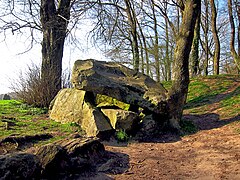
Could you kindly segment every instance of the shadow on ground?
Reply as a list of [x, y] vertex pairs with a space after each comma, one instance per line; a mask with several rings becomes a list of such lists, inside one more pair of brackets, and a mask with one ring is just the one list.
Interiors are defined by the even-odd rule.
[[101, 163], [97, 164], [96, 165], [93, 170], [93, 171], [82, 173], [78, 175], [79, 174], [75, 174], [72, 178], [71, 176], [72, 179], [91, 180], [111, 180], [115, 179], [110, 176], [113, 175], [122, 174], [128, 171], [129, 167], [129, 155], [123, 153], [117, 152], [106, 151]]
[[[190, 133], [188, 132], [183, 132], [183, 134], [178, 133], [171, 131], [165, 131], [161, 132], [158, 134], [151, 137], [140, 138], [136, 137], [132, 138], [129, 143], [171, 143], [179, 141], [181, 141], [183, 135], [190, 134], [194, 134], [202, 130], [209, 130], [217, 128], [220, 128], [228, 124], [238, 121], [240, 121], [240, 115], [227, 119], [220, 119], [219, 115], [215, 113], [205, 113], [207, 114], [195, 115], [191, 114], [187, 114], [183, 116], [183, 120], [186, 121], [192, 122], [194, 127], [196, 130], [195, 131]], [[104, 145], [118, 147], [124, 147], [128, 146], [128, 142], [117, 142], [116, 140], [112, 140], [110, 141], [106, 141], [105, 140]]]
[[117, 152], [115, 152], [107, 151], [106, 156], [107, 161], [105, 163], [98, 167], [98, 172], [99, 172], [111, 175], [117, 174], [121, 174], [125, 172], [129, 169], [129, 155], [123, 153]]
[[0, 140], [0, 155], [14, 152], [19, 151], [21, 151], [30, 147], [34, 146], [34, 144], [36, 144], [42, 141], [45, 141], [50, 139], [54, 137], [51, 134], [47, 133], [45, 134], [28, 135], [22, 136], [9, 136], [5, 138], [1, 139]]
[[240, 120], [240, 115], [238, 115], [234, 117], [227, 119], [220, 119], [220, 116], [218, 114], [214, 113], [207, 113], [205, 114], [198, 115], [188, 114], [183, 116], [184, 121], [185, 120], [195, 122], [193, 123], [197, 126], [198, 130], [208, 130], [212, 129], [219, 128], [226, 125]]

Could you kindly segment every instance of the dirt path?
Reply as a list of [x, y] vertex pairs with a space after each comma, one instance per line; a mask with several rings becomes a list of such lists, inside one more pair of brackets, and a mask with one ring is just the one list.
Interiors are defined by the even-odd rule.
[[198, 127], [199, 131], [195, 134], [183, 137], [179, 139], [170, 135], [166, 135], [160, 138], [160, 142], [140, 143], [132, 143], [124, 147], [120, 147], [108, 145], [106, 147], [107, 150], [128, 155], [129, 167], [124, 173], [115, 175], [109, 173], [107, 176], [114, 179], [162, 179], [199, 179], [203, 180], [207, 179], [212, 180], [226, 179], [233, 180], [240, 180], [240, 115], [226, 119], [222, 119], [218, 113], [222, 109], [218, 109], [218, 102], [226, 97], [226, 95], [234, 91], [240, 84], [239, 82], [236, 82], [224, 93], [215, 97], [214, 102], [210, 103], [206, 106], [207, 111], [203, 114], [193, 115], [185, 114], [185, 118], [189, 120], [193, 120]]
[[118, 152], [129, 155], [129, 160], [130, 168], [125, 173], [118, 175], [111, 175], [111, 177], [118, 179], [232, 179], [240, 180], [240, 134], [234, 133], [234, 130], [237, 125], [240, 129], [240, 123], [235, 123], [236, 126], [230, 125], [215, 129], [201, 131], [193, 135], [187, 136], [176, 142], [168, 143], [133, 143], [126, 147], [119, 147], [107, 146], [107, 150]]

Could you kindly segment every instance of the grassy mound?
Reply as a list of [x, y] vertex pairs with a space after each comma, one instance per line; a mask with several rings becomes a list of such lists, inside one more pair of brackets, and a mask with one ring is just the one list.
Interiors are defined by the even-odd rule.
[[[240, 123], [240, 75], [220, 75], [218, 76], [214, 76], [200, 77], [191, 79], [189, 86], [189, 90], [186, 104], [184, 108], [184, 114], [183, 119], [181, 123], [183, 130], [187, 134], [195, 133], [199, 129], [193, 124], [197, 124], [203, 129], [210, 129], [211, 124], [215, 121], [219, 122], [219, 126], [232, 122], [236, 123]], [[168, 89], [171, 87], [171, 82], [164, 82], [165, 87]], [[239, 128], [236, 130], [240, 132]]]
[[[205, 115], [217, 115], [218, 120], [225, 119], [229, 119], [233, 118], [235, 123], [240, 123], [239, 113], [240, 111], [240, 76], [234, 75], [222, 75], [216, 76], [200, 77], [192, 79], [190, 83], [187, 103], [184, 110], [184, 114], [194, 116], [200, 118], [208, 116]], [[81, 132], [81, 129], [75, 124], [71, 123], [67, 124], [63, 124], [50, 120], [48, 117], [46, 109], [36, 108], [26, 105], [20, 101], [12, 100], [0, 100], [0, 139], [14, 135], [14, 136], [31, 135], [46, 133], [54, 134], [54, 137], [50, 141], [61, 139], [74, 132]], [[192, 133], [197, 131], [192, 122], [185, 118], [181, 124], [186, 132]], [[166, 88], [170, 88], [172, 82], [163, 83]], [[238, 128], [237, 131], [240, 131]]]

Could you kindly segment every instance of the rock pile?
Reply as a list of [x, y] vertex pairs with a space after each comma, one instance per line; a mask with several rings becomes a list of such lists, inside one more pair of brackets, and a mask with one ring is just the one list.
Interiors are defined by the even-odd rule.
[[128, 132], [136, 131], [137, 127], [142, 126], [142, 129], [150, 129], [151, 133], [152, 133], [159, 123], [162, 124], [168, 119], [168, 107], [166, 101], [166, 89], [161, 84], [156, 82], [146, 75], [139, 73], [115, 62], [106, 62], [89, 59], [90, 60], [79, 60], [75, 62], [72, 74], [72, 80], [73, 88], [61, 90], [52, 102], [50, 106], [50, 118], [61, 123], [73, 122], [78, 123], [85, 132], [88, 137], [92, 136], [103, 137], [117, 129], [122, 129]]
[[21, 152], [10, 154], [0, 156], [0, 179], [74, 179], [75, 177], [70, 176], [80, 176], [81, 173], [88, 172], [92, 170], [94, 173], [94, 168], [99, 164], [101, 165], [105, 163], [104, 160], [106, 153], [104, 146], [95, 138], [83, 138], [79, 137], [77, 138], [65, 139], [54, 143], [45, 145], [41, 147], [37, 150], [35, 154], [27, 153], [19, 153]]

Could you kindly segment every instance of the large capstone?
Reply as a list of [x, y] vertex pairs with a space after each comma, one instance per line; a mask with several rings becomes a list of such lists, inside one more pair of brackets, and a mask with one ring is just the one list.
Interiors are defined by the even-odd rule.
[[166, 114], [167, 110], [166, 99], [166, 95], [167, 91], [161, 84], [156, 82], [149, 77], [141, 73], [139, 73], [115, 62], [110, 62], [98, 61], [90, 59], [88, 60], [77, 60], [74, 65], [71, 80], [74, 88], [81, 90], [92, 92], [96, 94], [100, 94], [109, 96], [116, 99], [120, 101], [134, 106], [143, 108], [144, 110], [149, 112], [149, 114], [153, 113], [162, 114]]
[[87, 137], [95, 136], [99, 136], [97, 137], [103, 136], [113, 130], [112, 126], [110, 124], [106, 118], [104, 116], [101, 111], [96, 108], [93, 103], [92, 100], [93, 95], [89, 92], [84, 91], [76, 89], [62, 89], [57, 95], [51, 104], [50, 109], [50, 118], [58, 122], [65, 123], [72, 123], [74, 122], [78, 124], [85, 132]]

